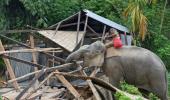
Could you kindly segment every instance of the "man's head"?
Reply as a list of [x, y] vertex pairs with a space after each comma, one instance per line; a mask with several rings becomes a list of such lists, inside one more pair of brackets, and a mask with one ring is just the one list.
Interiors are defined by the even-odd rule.
[[109, 30], [110, 35], [111, 34], [119, 35], [118, 34], [118, 33], [116, 29], [112, 28]]

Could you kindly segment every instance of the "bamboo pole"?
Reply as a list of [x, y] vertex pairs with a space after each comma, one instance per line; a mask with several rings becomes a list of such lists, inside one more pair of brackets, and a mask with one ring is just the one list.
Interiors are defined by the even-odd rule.
[[86, 32], [88, 20], [88, 16], [86, 16], [86, 18], [84, 28], [83, 36], [81, 41], [81, 45], [80, 46], [84, 45], [83, 44]]
[[79, 31], [80, 26], [80, 22], [81, 12], [80, 13], [79, 11], [78, 16], [77, 29], [76, 42], [76, 46], [78, 43]]
[[[11, 65], [9, 59], [3, 58], [5, 64], [7, 68], [7, 70], [11, 79], [15, 79], [16, 78]], [[20, 90], [19, 84], [18, 84], [16, 80], [15, 82], [14, 80], [13, 85], [16, 90]], [[5, 51], [5, 50], [1, 41], [0, 39], [0, 51]]]

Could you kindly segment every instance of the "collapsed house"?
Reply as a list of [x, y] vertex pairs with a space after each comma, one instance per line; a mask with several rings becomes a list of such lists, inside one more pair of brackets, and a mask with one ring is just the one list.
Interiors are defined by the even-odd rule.
[[[64, 62], [65, 57], [70, 53], [82, 46], [82, 45], [89, 44], [95, 41], [99, 40], [101, 41], [107, 38], [107, 34], [110, 28], [116, 28], [120, 34], [121, 39], [124, 45], [131, 45], [131, 40], [132, 38], [127, 28], [121, 25], [109, 20], [94, 13], [88, 10], [83, 10], [49, 27], [45, 30], [33, 30], [29, 31], [25, 30], [15, 31], [17, 32], [11, 31], [7, 31], [6, 34], [21, 32], [19, 33], [26, 33], [24, 32], [30, 33], [28, 41], [23, 41], [26, 43], [22, 43], [12, 39], [4, 35], [0, 35], [3, 38], [14, 42], [20, 45], [20, 46], [9, 48], [6, 52], [4, 47], [1, 42], [0, 48], [1, 54], [6, 65], [10, 78], [11, 79], [7, 81], [7, 85], [10, 84], [9, 86], [13, 86], [16, 90], [20, 90], [21, 92], [17, 92], [10, 96], [11, 92], [3, 95], [4, 97], [11, 98], [31, 98], [30, 93], [26, 93], [30, 88], [34, 86], [38, 79], [41, 77], [42, 81], [37, 83], [40, 88], [47, 80], [49, 83], [49, 78], [53, 75], [59, 73], [58, 71]], [[75, 89], [67, 80], [64, 76], [60, 76], [56, 75], [57, 77], [71, 93], [74, 97], [80, 97], [80, 94]], [[35, 98], [42, 95], [42, 93], [35, 94], [31, 92], [33, 98]], [[36, 39], [40, 33], [41, 37], [37, 43]], [[48, 69], [48, 72], [42, 71], [42, 69]], [[55, 71], [53, 74], [49, 74], [52, 70]], [[93, 86], [92, 82], [88, 82], [92, 86]], [[38, 88], [34, 88], [32, 91], [37, 92], [34, 90]], [[0, 93], [6, 93], [0, 90]], [[63, 93], [63, 90], [57, 93]], [[21, 91], [20, 87], [24, 87]], [[59, 89], [52, 91], [59, 91]], [[69, 66], [69, 64], [64, 66]], [[86, 75], [85, 73], [84, 71], [84, 75]]]

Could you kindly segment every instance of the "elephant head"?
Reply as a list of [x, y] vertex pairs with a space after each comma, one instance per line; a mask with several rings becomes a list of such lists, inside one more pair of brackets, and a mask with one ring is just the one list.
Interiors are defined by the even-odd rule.
[[81, 48], [76, 51], [72, 53], [67, 57], [66, 62], [70, 62], [74, 60], [83, 60], [84, 62], [84, 67], [97, 66], [102, 66], [104, 61], [104, 55], [106, 50], [105, 46], [102, 42], [98, 41], [95, 42], [90, 45], [85, 45], [81, 47]]

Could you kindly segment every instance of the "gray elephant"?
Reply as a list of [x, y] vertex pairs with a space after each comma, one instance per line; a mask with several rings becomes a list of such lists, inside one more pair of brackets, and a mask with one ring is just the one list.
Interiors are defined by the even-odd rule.
[[146, 49], [140, 47], [132, 46], [123, 46], [122, 48], [118, 49], [114, 49], [113, 47], [107, 48], [106, 47], [102, 42], [98, 41], [96, 42], [95, 42], [90, 45], [86, 45], [82, 47], [78, 50], [72, 53], [67, 57], [66, 62], [70, 62], [74, 60], [78, 60], [83, 59], [84, 61], [84, 66], [88, 67], [89, 66], [97, 66], [101, 67], [104, 72], [109, 78], [110, 83], [115, 86], [119, 88], [119, 84], [122, 79], [123, 79], [128, 83], [136, 86], [141, 89], [154, 93], [162, 100], [168, 100], [168, 90], [166, 73], [166, 69], [163, 63], [159, 57], [150, 51]]

